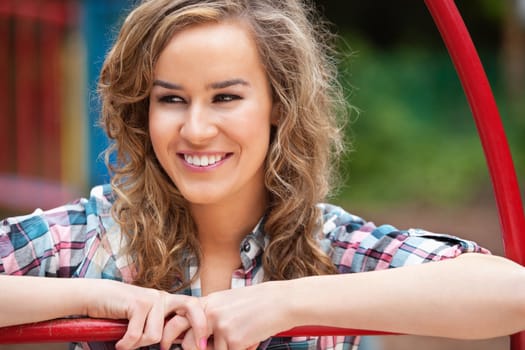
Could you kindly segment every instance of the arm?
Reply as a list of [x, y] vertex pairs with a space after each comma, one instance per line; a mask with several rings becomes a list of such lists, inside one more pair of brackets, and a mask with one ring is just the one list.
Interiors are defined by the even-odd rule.
[[[129, 319], [127, 332], [116, 345], [116, 349], [132, 349], [161, 342], [165, 334], [176, 337], [189, 328], [190, 322], [193, 329], [192, 336], [197, 337], [191, 341], [197, 343], [207, 335], [207, 326], [206, 319], [198, 299], [182, 295], [173, 295], [163, 291], [139, 287], [111, 280], [72, 278], [51, 278], [20, 276], [0, 276], [0, 302], [2, 311], [0, 315], [0, 327], [46, 320], [76, 315], [80, 315], [98, 318]], [[170, 319], [171, 328], [167, 333], [164, 324], [166, 318]]]
[[82, 315], [84, 310], [80, 298], [84, 290], [92, 288], [80, 279], [67, 279], [0, 275], [0, 298], [3, 312], [0, 315], [0, 327], [6, 326], [40, 321], [74, 315]]
[[525, 269], [510, 261], [499, 257], [476, 254], [466, 254], [454, 259], [400, 268], [363, 273], [308, 277], [294, 280], [270, 282], [250, 287], [214, 293], [204, 299], [206, 313], [214, 334], [216, 350], [246, 348], [277, 333], [297, 326], [318, 325], [378, 330], [421, 335], [469, 339], [488, 338], [509, 334], [525, 329]]
[[[303, 324], [319, 323], [325, 325], [384, 330], [393, 332], [467, 339], [489, 338], [513, 333], [525, 329], [525, 269], [509, 260], [498, 257], [478, 254], [465, 254], [453, 259], [438, 262], [359, 274], [313, 277], [295, 281], [296, 285], [290, 285], [290, 289], [294, 290], [294, 304], [291, 308], [294, 320], [299, 320]], [[313, 289], [320, 293], [307, 293]], [[325, 288], [318, 288], [325, 283]]]
[[[128, 331], [117, 345], [120, 350], [156, 343], [167, 334], [176, 337], [188, 328], [191, 320], [196, 336], [205, 337], [207, 328], [205, 316], [197, 299], [181, 295], [170, 295], [165, 292], [118, 282], [113, 280], [124, 279], [124, 272], [131, 270], [126, 259], [119, 259], [122, 239], [109, 214], [111, 204], [104, 188], [98, 187], [92, 191], [91, 198], [44, 212], [39, 210], [30, 215], [3, 220], [0, 224], [0, 317], [0, 326], [14, 325], [75, 315], [129, 320]], [[166, 316], [175, 325], [167, 331], [163, 329]]]

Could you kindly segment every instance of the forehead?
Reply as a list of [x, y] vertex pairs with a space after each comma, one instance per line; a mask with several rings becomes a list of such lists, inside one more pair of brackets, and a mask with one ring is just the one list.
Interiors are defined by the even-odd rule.
[[263, 69], [257, 46], [249, 26], [241, 21], [232, 20], [192, 25], [175, 33], [162, 51], [155, 67], [156, 73], [160, 73], [164, 70], [177, 68], [186, 72], [201, 69], [212, 71], [230, 70], [236, 68], [240, 70], [246, 70]]

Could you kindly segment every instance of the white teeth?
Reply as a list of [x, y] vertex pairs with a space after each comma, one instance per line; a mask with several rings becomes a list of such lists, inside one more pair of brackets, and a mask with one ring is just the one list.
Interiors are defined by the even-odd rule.
[[196, 155], [192, 156], [188, 155], [184, 155], [184, 158], [186, 162], [194, 166], [206, 167], [207, 166], [212, 165], [218, 162], [224, 158], [220, 155], [200, 156], [200, 157]]

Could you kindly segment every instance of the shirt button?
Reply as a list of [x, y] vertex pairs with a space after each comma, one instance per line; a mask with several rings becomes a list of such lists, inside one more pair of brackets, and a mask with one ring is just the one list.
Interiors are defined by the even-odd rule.
[[246, 251], [246, 253], [250, 251], [251, 247], [251, 246], [250, 242], [246, 242], [244, 243], [242, 248], [245, 253]]

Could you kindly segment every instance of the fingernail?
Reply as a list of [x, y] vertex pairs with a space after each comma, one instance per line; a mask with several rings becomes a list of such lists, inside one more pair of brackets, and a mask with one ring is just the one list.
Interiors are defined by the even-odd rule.
[[202, 350], [206, 350], [207, 348], [207, 339], [208, 338], [204, 337], [202, 339], [201, 337], [200, 344], [200, 349]]

